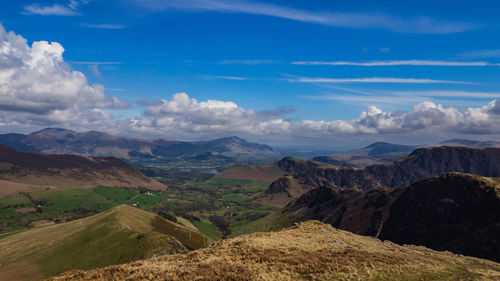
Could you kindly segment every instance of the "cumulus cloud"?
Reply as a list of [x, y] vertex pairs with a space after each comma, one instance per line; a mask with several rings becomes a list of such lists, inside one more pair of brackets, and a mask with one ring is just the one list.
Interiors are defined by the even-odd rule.
[[26, 39], [12, 32], [7, 33], [0, 23], [0, 119], [3, 123], [7, 122], [30, 123], [41, 123], [46, 124], [70, 122], [82, 124], [111, 118], [106, 109], [122, 109], [130, 106], [128, 102], [105, 94], [103, 85], [89, 85], [85, 75], [80, 72], [72, 70], [63, 58], [64, 48], [57, 42], [38, 41], [29, 46]]
[[458, 134], [496, 134], [500, 128], [500, 118], [494, 115], [500, 113], [498, 104], [495, 100], [482, 107], [460, 110], [453, 107], [447, 107], [431, 102], [423, 102], [416, 105], [408, 112], [386, 112], [375, 106], [370, 106], [355, 119], [349, 120], [319, 121], [311, 120], [292, 121], [284, 117], [293, 112], [288, 109], [270, 111], [262, 111], [246, 110], [233, 102], [227, 101], [209, 100], [200, 102], [184, 93], [179, 93], [172, 96], [170, 100], [163, 99], [155, 103], [151, 102], [145, 113], [145, 117], [131, 120], [125, 127], [134, 132], [154, 134], [158, 132], [190, 138], [202, 138], [208, 135], [213, 136], [220, 136], [234, 134], [252, 136], [262, 136], [287, 137], [291, 139], [310, 138], [332, 138], [360, 136], [389, 135], [404, 135], [409, 133], [436, 132]]
[[189, 97], [186, 93], [177, 93], [169, 100], [164, 99], [157, 101], [148, 101], [148, 103], [140, 103], [150, 105], [144, 113], [146, 118], [136, 118], [129, 123], [133, 131], [155, 132], [159, 129], [170, 132], [170, 135], [179, 135], [185, 137], [199, 135], [210, 135], [238, 133], [253, 134], [261, 134], [269, 127], [265, 124], [270, 118], [290, 113], [290, 109], [279, 109], [276, 111], [255, 111], [251, 109], [247, 110], [230, 101], [209, 100], [200, 102], [194, 98]]

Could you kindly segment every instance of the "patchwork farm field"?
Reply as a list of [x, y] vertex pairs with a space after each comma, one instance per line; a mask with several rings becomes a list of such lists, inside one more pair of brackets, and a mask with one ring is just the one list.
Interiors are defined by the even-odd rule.
[[[156, 191], [119, 187], [109, 187], [99, 186], [92, 188], [75, 188], [71, 187], [59, 188], [37, 187], [29, 186], [30, 191], [6, 196], [0, 199], [0, 239], [26, 229], [70, 221], [99, 213], [123, 204], [132, 205], [145, 210], [154, 212], [168, 219], [176, 221], [188, 227], [196, 228], [214, 240], [250, 231], [247, 225], [274, 212], [276, 208], [263, 206], [249, 201], [251, 196], [266, 189], [270, 183], [247, 180], [215, 178], [199, 180], [197, 178], [192, 181], [184, 181], [178, 184], [169, 183], [169, 188], [165, 191]], [[156, 179], [162, 181], [161, 177]]]

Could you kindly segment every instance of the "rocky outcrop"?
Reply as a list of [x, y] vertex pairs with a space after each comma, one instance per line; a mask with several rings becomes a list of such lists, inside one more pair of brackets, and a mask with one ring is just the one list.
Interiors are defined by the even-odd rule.
[[322, 187], [311, 190], [289, 204], [281, 210], [279, 217], [286, 217], [289, 223], [316, 219], [357, 234], [368, 235], [402, 244], [422, 245], [436, 250], [447, 250], [457, 253], [500, 261], [500, 186], [494, 180], [473, 175], [457, 173], [448, 173], [442, 176], [420, 181], [406, 188], [389, 189], [385, 188], [364, 192], [359, 190]]
[[458, 172], [475, 174], [490, 177], [500, 177], [500, 148], [441, 147], [416, 149], [413, 153], [390, 164], [374, 165], [362, 168], [337, 167], [313, 161], [300, 160], [289, 157], [280, 160], [277, 164], [282, 170], [291, 175], [300, 183], [311, 188], [326, 186], [345, 188], [356, 188], [365, 191], [383, 187], [395, 188], [407, 186], [417, 181], [427, 178], [441, 175], [448, 172]]

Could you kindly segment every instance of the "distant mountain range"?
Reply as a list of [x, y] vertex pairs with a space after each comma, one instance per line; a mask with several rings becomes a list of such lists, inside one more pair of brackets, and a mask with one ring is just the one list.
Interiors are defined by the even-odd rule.
[[250, 161], [262, 157], [280, 158], [281, 154], [270, 146], [249, 142], [237, 137], [229, 137], [208, 141], [186, 142], [169, 139], [147, 139], [116, 136], [101, 132], [93, 131], [82, 133], [64, 129], [54, 128], [48, 128], [27, 135], [21, 134], [8, 134], [0, 135], [0, 143], [14, 148], [21, 151], [29, 151], [54, 154], [75, 154], [85, 156], [112, 156], [128, 160], [146, 161], [150, 160], [161, 161], [176, 161], [218, 163], [230, 163], [237, 162], [240, 158]]
[[463, 139], [452, 139], [433, 145], [418, 145], [414, 146], [408, 145], [395, 144], [384, 142], [377, 142], [360, 149], [349, 150], [340, 153], [323, 156], [317, 156], [311, 159], [313, 160], [337, 166], [352, 167], [366, 167], [371, 165], [389, 163], [406, 156], [418, 148], [441, 146], [456, 146], [479, 147], [496, 147], [500, 148], [500, 142], [494, 141], [479, 141]]
[[52, 154], [45, 154], [30, 152], [21, 152], [7, 146], [0, 144], [0, 180], [4, 181], [0, 186], [0, 195], [5, 188], [13, 192], [19, 191], [20, 186], [16, 185], [13, 189], [13, 185], [6, 182], [10, 182], [41, 186], [54, 186], [93, 187], [97, 185], [129, 187], [138, 188], [142, 187], [154, 190], [165, 190], [166, 186], [154, 180], [147, 177], [135, 168], [121, 160], [113, 157], [85, 157], [76, 155], [60, 154], [56, 155]]
[[480, 147], [500, 147], [500, 142], [498, 141], [481, 141], [462, 139], [451, 139], [437, 144], [437, 146], [461, 146]]

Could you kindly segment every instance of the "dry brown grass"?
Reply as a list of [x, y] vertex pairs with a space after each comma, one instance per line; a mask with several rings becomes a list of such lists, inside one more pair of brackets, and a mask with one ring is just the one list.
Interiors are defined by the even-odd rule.
[[234, 165], [225, 170], [221, 173], [214, 176], [214, 178], [237, 179], [246, 180], [250, 180], [262, 182], [271, 183], [284, 175], [284, 172], [274, 165], [266, 166], [256, 166], [238, 165]]
[[3, 180], [0, 180], [0, 198], [10, 195], [22, 192], [27, 192], [31, 191], [27, 186], [26, 184], [17, 183]]
[[72, 271], [51, 280], [57, 281], [68, 280], [500, 280], [500, 264], [475, 258], [463, 257], [446, 252], [436, 252], [423, 247], [409, 246], [400, 246], [393, 244], [339, 230], [316, 221], [309, 221], [279, 232], [257, 233], [219, 242], [216, 246], [187, 253], [160, 257], [92, 271]]

